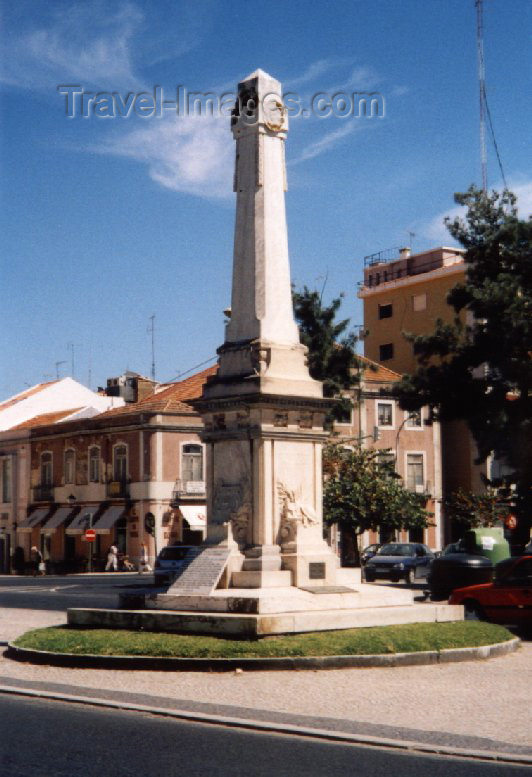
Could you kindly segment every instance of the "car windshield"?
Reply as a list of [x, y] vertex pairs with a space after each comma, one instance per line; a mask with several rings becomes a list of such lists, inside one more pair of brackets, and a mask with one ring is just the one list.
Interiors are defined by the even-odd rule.
[[191, 549], [188, 547], [181, 547], [167, 547], [162, 549], [159, 555], [159, 560], [170, 560], [174, 561], [183, 559], [187, 553]]
[[393, 543], [389, 543], [384, 545], [378, 550], [377, 555], [384, 556], [411, 556], [415, 555], [415, 546], [408, 544]]

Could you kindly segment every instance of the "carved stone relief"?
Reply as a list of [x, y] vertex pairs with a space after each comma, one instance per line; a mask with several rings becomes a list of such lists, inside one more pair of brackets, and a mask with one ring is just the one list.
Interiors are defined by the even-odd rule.
[[299, 526], [308, 527], [319, 523], [318, 519], [313, 508], [301, 503], [299, 495], [293, 490], [287, 488], [282, 482], [278, 481], [277, 486], [280, 505], [280, 533], [282, 542], [288, 542], [294, 539]]

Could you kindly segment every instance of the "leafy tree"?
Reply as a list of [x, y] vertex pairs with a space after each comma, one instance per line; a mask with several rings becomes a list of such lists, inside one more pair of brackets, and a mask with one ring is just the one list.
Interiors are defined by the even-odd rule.
[[358, 537], [367, 530], [387, 530], [391, 533], [403, 529], [425, 528], [431, 514], [425, 510], [427, 495], [414, 493], [404, 488], [400, 478], [393, 470], [393, 464], [383, 459], [381, 451], [363, 448], [358, 444], [350, 448], [334, 441], [325, 447], [323, 463], [324, 475], [324, 491], [323, 500], [325, 521], [329, 524], [337, 524], [342, 531], [355, 535], [356, 563], [359, 563]]
[[492, 490], [479, 494], [459, 489], [446, 500], [446, 510], [449, 517], [467, 529], [479, 527], [492, 527], [500, 522], [509, 512], [508, 506], [503, 505], [499, 496]]
[[355, 357], [355, 346], [357, 338], [354, 333], [348, 331], [349, 319], [338, 321], [334, 320], [342, 302], [343, 295], [332, 300], [331, 304], [327, 306], [323, 304], [321, 294], [304, 286], [302, 292], [292, 291], [295, 317], [299, 327], [302, 343], [309, 348], [308, 363], [311, 378], [322, 381], [324, 386], [324, 396], [339, 398], [328, 417], [327, 426], [331, 426], [333, 420], [340, 420], [345, 413], [351, 409], [353, 402], [342, 394], [359, 384], [359, 364]]
[[467, 192], [455, 195], [455, 202], [468, 208], [464, 219], [445, 220], [451, 235], [465, 247], [466, 279], [450, 291], [447, 300], [457, 314], [452, 324], [437, 320], [435, 331], [427, 336], [410, 337], [419, 366], [414, 374], [405, 376], [398, 386], [401, 407], [412, 411], [428, 404], [435, 418], [444, 421], [462, 419], [466, 421], [477, 444], [480, 462], [492, 454], [506, 462], [514, 473], [511, 479], [516, 485], [516, 510], [520, 535], [523, 539], [529, 536], [532, 514], [532, 421], [531, 414], [532, 364], [532, 219], [520, 220], [517, 215], [515, 195], [509, 192], [487, 194], [472, 186]]

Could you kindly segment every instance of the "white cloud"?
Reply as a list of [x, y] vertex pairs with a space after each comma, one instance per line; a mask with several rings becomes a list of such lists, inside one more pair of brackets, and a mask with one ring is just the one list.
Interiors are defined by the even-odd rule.
[[342, 63], [338, 60], [322, 59], [310, 64], [300, 76], [287, 80], [284, 85], [286, 88], [291, 89], [313, 82], [322, 75]]
[[5, 34], [2, 49], [3, 68], [1, 77], [4, 82], [31, 89], [53, 86], [63, 83], [79, 83], [84, 86], [109, 87], [117, 88], [124, 85], [130, 88], [140, 85], [140, 81], [134, 72], [132, 57], [132, 40], [141, 27], [144, 17], [140, 10], [132, 3], [124, 2], [110, 12], [108, 7], [99, 3], [78, 5], [71, 4], [58, 10], [41, 26], [27, 29], [21, 33]]
[[[466, 209], [461, 206], [454, 206], [454, 207], [440, 213], [424, 225], [420, 226], [417, 231], [419, 234], [424, 236], [433, 243], [437, 243], [438, 245], [455, 244], [444, 223], [445, 218], [453, 219], [464, 215]], [[508, 188], [516, 195], [518, 210], [520, 218], [527, 219], [532, 212], [532, 181], [526, 181], [516, 176], [515, 180], [508, 181]], [[502, 183], [498, 182], [495, 186], [490, 187], [500, 192], [503, 187]]]
[[121, 133], [111, 137], [100, 146], [89, 149], [99, 153], [125, 157], [147, 165], [150, 178], [165, 188], [198, 196], [219, 198], [229, 196], [232, 190], [232, 181], [234, 149], [226, 118], [198, 117], [155, 119], [142, 127], [125, 134]]
[[314, 158], [329, 150], [355, 130], [357, 126], [351, 122], [346, 124], [338, 129], [324, 135], [318, 140], [311, 143], [306, 146], [297, 158], [291, 161], [291, 165], [297, 164]]

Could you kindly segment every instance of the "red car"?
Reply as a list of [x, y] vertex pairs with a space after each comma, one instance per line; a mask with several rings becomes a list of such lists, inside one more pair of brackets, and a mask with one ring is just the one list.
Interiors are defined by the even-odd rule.
[[470, 586], [454, 590], [449, 599], [449, 604], [463, 604], [466, 612], [466, 617], [483, 619], [502, 624], [524, 625], [528, 626], [532, 625], [532, 555], [526, 555], [518, 558], [508, 558], [495, 566], [494, 582]]

